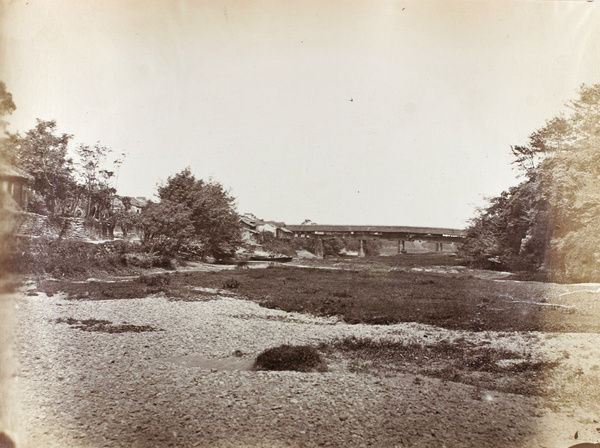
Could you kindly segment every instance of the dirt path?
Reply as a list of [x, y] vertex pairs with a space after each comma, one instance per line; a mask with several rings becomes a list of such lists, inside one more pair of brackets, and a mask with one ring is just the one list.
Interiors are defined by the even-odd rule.
[[[389, 372], [366, 374], [352, 373], [343, 358], [329, 358], [329, 373], [257, 372], [244, 370], [263, 349], [282, 344], [316, 344], [347, 336], [412, 340], [422, 340], [425, 334], [433, 340], [463, 337], [486, 338], [499, 344], [512, 344], [554, 359], [562, 358], [564, 367], [584, 375], [599, 367], [598, 334], [555, 334], [530, 336], [521, 334], [470, 334], [414, 324], [383, 326], [349, 325], [326, 319], [265, 309], [251, 302], [224, 296], [200, 302], [174, 302], [162, 297], [126, 300], [70, 301], [41, 294], [16, 296], [19, 365], [10, 385], [18, 394], [12, 406], [21, 418], [12, 428], [21, 447], [267, 447], [302, 447], [325, 446], [348, 447], [534, 447], [561, 448], [600, 437], [600, 411], [592, 405], [549, 406], [543, 399], [479, 389], [473, 386], [416, 375]], [[102, 331], [85, 331], [73, 323], [83, 322]], [[140, 331], [109, 332], [105, 329], [128, 328]], [[92, 322], [106, 322], [96, 328]], [[243, 356], [231, 358], [236, 351]]]

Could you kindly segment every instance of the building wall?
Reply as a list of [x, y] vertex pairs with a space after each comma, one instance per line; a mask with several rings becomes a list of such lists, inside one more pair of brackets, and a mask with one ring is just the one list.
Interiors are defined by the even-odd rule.
[[19, 206], [21, 209], [25, 210], [27, 207], [27, 190], [26, 186], [25, 181], [16, 180], [12, 179], [2, 179], [0, 182], [0, 187], [2, 191], [8, 193]]

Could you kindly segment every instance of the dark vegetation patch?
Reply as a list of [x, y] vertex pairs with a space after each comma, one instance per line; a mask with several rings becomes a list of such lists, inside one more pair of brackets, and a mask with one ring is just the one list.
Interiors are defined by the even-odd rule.
[[231, 315], [231, 317], [243, 320], [262, 320], [278, 322], [291, 322], [301, 324], [305, 324], [313, 326], [324, 326], [335, 325], [335, 322], [326, 322], [310, 321], [308, 322], [302, 319], [299, 319], [290, 314], [282, 315], [243, 314], [238, 314], [236, 315]]
[[195, 295], [190, 289], [181, 285], [171, 284], [173, 278], [168, 274], [158, 274], [156, 275], [143, 275], [136, 278], [120, 281], [108, 281], [98, 280], [80, 281], [58, 280], [48, 280], [39, 282], [38, 289], [50, 296], [59, 293], [66, 293], [66, 300], [121, 300], [143, 298], [152, 295], [167, 295], [171, 299], [184, 299]]
[[463, 383], [504, 392], [528, 395], [541, 395], [545, 376], [558, 366], [557, 362], [534, 360], [529, 355], [523, 359], [523, 355], [508, 350], [470, 344], [463, 339], [452, 342], [442, 341], [432, 345], [386, 341], [374, 341], [369, 338], [360, 338], [350, 337], [333, 342], [330, 348], [350, 357], [350, 370], [357, 372], [373, 372], [382, 373], [393, 371], [431, 376], [450, 381]]
[[107, 320], [89, 319], [79, 320], [72, 318], [58, 318], [54, 321], [57, 323], [65, 323], [74, 328], [90, 332], [118, 333], [133, 332], [137, 333], [144, 332], [163, 331], [165, 330], [160, 330], [148, 325], [135, 325], [126, 323], [120, 324], [114, 324]]
[[312, 372], [316, 371], [321, 372], [326, 371], [326, 365], [317, 349], [314, 347], [306, 345], [302, 346], [282, 345], [274, 348], [267, 349], [257, 356], [254, 365], [254, 370], [289, 371]]
[[[221, 288], [226, 281], [236, 280], [240, 283], [236, 290], [237, 295], [257, 302], [263, 307], [291, 312], [300, 312], [327, 317], [335, 316], [347, 323], [387, 325], [404, 322], [417, 322], [451, 329], [477, 331], [542, 331], [565, 332], [600, 332], [600, 305], [590, 297], [570, 295], [559, 301], [563, 304], [574, 304], [574, 308], [554, 307], [547, 305], [549, 290], [546, 284], [536, 283], [502, 282], [474, 277], [467, 272], [452, 275], [387, 269], [337, 269], [299, 268], [291, 266], [276, 266], [270, 269], [250, 269], [205, 273], [196, 273], [189, 277], [173, 279], [175, 283], [182, 281], [192, 285]], [[391, 266], [401, 266], [404, 256], [387, 257]], [[436, 264], [444, 260], [456, 263], [456, 257], [434, 256]], [[426, 257], [420, 255], [419, 259], [422, 263]]]
[[50, 296], [57, 293], [67, 293], [66, 300], [114, 300], [143, 298], [149, 295], [169, 291], [163, 286], [152, 286], [133, 280], [118, 282], [93, 281], [83, 282], [59, 281], [46, 281], [41, 283], [39, 288], [45, 293]]
[[208, 288], [217, 291], [235, 291], [236, 296], [257, 302], [263, 307], [291, 312], [301, 312], [324, 317], [334, 316], [347, 323], [386, 325], [404, 322], [417, 322], [456, 330], [489, 331], [600, 332], [600, 303], [593, 294], [573, 294], [562, 297], [555, 302], [565, 306], [549, 306], [548, 296], [551, 292], [547, 284], [530, 282], [497, 281], [475, 277], [466, 270], [456, 274], [411, 271], [407, 268], [416, 263], [426, 266], [440, 266], [445, 259], [449, 265], [459, 262], [456, 257], [432, 254], [430, 259], [425, 255], [404, 254], [396, 257], [383, 257], [375, 260], [372, 269], [363, 268], [365, 261], [357, 260], [346, 269], [301, 268], [275, 265], [269, 269], [241, 269], [205, 272], [190, 272], [143, 276], [138, 279], [114, 283], [102, 282], [88, 282], [48, 281], [40, 283], [40, 289], [49, 294], [61, 291], [68, 293], [68, 299], [95, 300], [141, 298], [153, 294], [163, 294], [171, 300], [206, 300], [207, 293], [193, 289]]

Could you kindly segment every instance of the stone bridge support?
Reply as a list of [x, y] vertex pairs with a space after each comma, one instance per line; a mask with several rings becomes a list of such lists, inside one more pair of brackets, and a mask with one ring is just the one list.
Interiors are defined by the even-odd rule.
[[315, 256], [316, 254], [317, 258], [322, 259], [324, 258], [324, 250], [323, 243], [321, 238], [317, 238], [315, 252]]
[[360, 257], [364, 257], [366, 256], [364, 246], [365, 240], [361, 239], [359, 241], [359, 245], [358, 256]]
[[402, 240], [398, 240], [398, 249], [397, 253], [400, 254], [406, 253], [405, 241], [403, 238]]

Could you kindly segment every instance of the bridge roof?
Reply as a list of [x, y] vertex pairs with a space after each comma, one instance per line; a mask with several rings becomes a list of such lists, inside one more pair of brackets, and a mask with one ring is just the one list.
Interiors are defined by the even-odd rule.
[[309, 224], [307, 225], [287, 225], [286, 228], [293, 232], [322, 232], [345, 233], [396, 233], [417, 234], [438, 235], [465, 236], [467, 231], [460, 229], [430, 227], [419, 227], [397, 226], [371, 226], [349, 225], [327, 225]]

